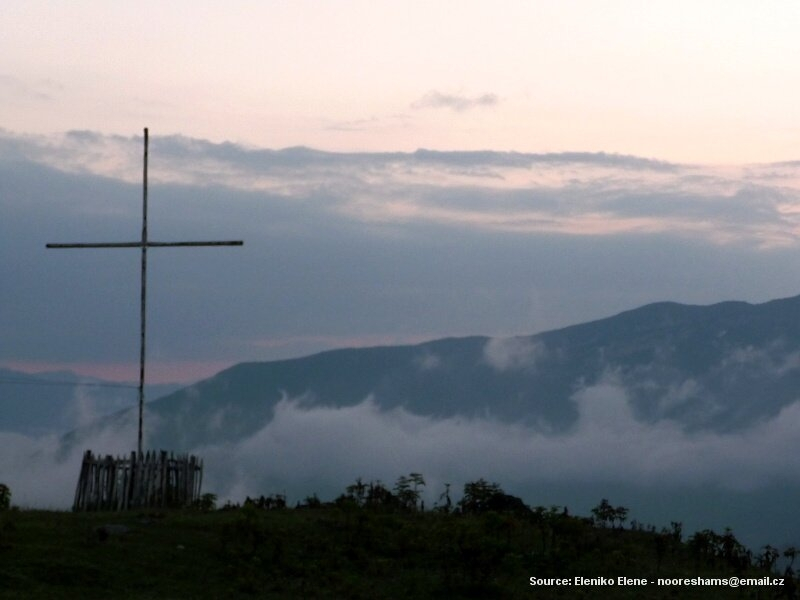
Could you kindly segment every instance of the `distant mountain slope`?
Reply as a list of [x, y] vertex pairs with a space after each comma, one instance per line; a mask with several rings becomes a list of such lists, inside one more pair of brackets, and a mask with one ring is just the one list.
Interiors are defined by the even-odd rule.
[[403, 408], [416, 414], [435, 416], [493, 417], [500, 420], [543, 425], [556, 432], [568, 429], [578, 417], [574, 394], [587, 386], [610, 380], [624, 388], [637, 418], [651, 423], [668, 417], [688, 429], [736, 430], [777, 414], [780, 408], [800, 398], [800, 296], [754, 305], [743, 302], [725, 302], [709, 306], [691, 306], [668, 302], [653, 304], [596, 321], [536, 335], [504, 339], [481, 337], [444, 339], [416, 345], [335, 350], [297, 359], [235, 365], [211, 378], [150, 403], [147, 409], [156, 417], [148, 438], [151, 445], [180, 449], [239, 439], [262, 428], [271, 418], [275, 404], [284, 398], [300, 399], [307, 406], [349, 406], [370, 398], [383, 409]]
[[[68, 371], [50, 372], [31, 374], [14, 370], [0, 368], [0, 432], [10, 432], [35, 435], [48, 434], [61, 434], [98, 418], [135, 405], [138, 391], [130, 384], [120, 384], [95, 378], [80, 376]], [[146, 393], [154, 398], [174, 391], [181, 387], [175, 384], [147, 386]]]

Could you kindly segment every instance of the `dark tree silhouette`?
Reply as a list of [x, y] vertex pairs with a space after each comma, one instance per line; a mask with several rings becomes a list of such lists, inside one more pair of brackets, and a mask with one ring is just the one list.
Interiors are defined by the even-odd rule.
[[444, 501], [444, 504], [440, 505], [434, 507], [434, 511], [435, 510], [446, 513], [450, 513], [452, 509], [452, 502], [450, 496], [450, 483], [445, 483], [445, 490], [439, 497], [439, 502]]
[[763, 552], [759, 557], [759, 564], [768, 571], [772, 571], [777, 559], [780, 555], [779, 550], [768, 544], [762, 547]]
[[394, 488], [394, 492], [400, 505], [404, 508], [414, 510], [418, 508], [420, 503], [420, 497], [421, 493], [420, 488], [424, 486], [425, 482], [423, 476], [418, 473], [411, 473], [407, 476], [400, 476], [397, 480]]
[[603, 498], [598, 506], [594, 507], [591, 511], [595, 518], [601, 525], [602, 527], [606, 527], [609, 524], [613, 525], [616, 518], [616, 509], [611, 505], [607, 499]]
[[11, 491], [9, 487], [5, 484], [0, 483], [0, 510], [6, 510], [10, 508], [11, 495]]
[[499, 484], [495, 483], [490, 483], [482, 478], [478, 480], [464, 484], [464, 494], [462, 500], [458, 501], [463, 513], [480, 513], [488, 510], [488, 502], [495, 495], [504, 493]]
[[793, 568], [793, 564], [796, 558], [797, 550], [794, 546], [790, 546], [783, 552], [783, 556], [790, 559], [790, 562], [787, 568], [791, 569]]

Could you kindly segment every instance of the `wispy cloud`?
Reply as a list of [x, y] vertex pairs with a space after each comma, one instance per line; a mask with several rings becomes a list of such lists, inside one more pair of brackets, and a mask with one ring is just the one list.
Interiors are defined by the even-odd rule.
[[[530, 154], [509, 152], [440, 152], [421, 149], [413, 153], [330, 153], [301, 147], [276, 150], [248, 148], [228, 143], [218, 144], [177, 136], [154, 138], [151, 182], [189, 186], [219, 186], [312, 204], [339, 218], [371, 223], [434, 224], [520, 233], [552, 233], [572, 235], [666, 234], [707, 240], [719, 244], [750, 242], [760, 247], [795, 245], [800, 229], [800, 164], [750, 165], [734, 169], [672, 164], [643, 158], [601, 153]], [[0, 136], [0, 148], [70, 172], [99, 175], [139, 183], [142, 151], [136, 139], [75, 131], [57, 138]]]
[[51, 79], [41, 79], [33, 81], [23, 79], [9, 75], [0, 73], [0, 97], [4, 102], [15, 104], [26, 102], [46, 103], [52, 101], [64, 89], [63, 85]]
[[374, 116], [367, 118], [355, 119], [344, 121], [338, 121], [326, 126], [326, 130], [350, 132], [356, 132], [382, 130], [398, 127], [404, 127], [408, 125], [409, 120], [409, 116], [404, 114], [397, 114], [385, 116]]
[[520, 370], [534, 369], [537, 361], [546, 355], [546, 349], [543, 343], [528, 337], [511, 337], [509, 338], [491, 338], [486, 344], [483, 351], [484, 361], [497, 371]]
[[427, 351], [415, 357], [414, 364], [422, 371], [429, 371], [437, 369], [442, 366], [442, 358], [438, 355]]
[[[76, 445], [67, 447], [57, 435], [29, 436], [0, 431], [0, 444], [5, 449], [0, 459], [0, 480], [11, 487], [14, 504], [21, 506], [65, 510], [71, 506], [83, 454], [86, 448]], [[131, 449], [130, 441], [135, 439], [137, 422], [134, 411], [127, 411], [123, 418], [103, 427], [96, 427], [90, 437], [86, 440], [95, 451], [104, 454], [121, 455], [129, 453]], [[147, 415], [153, 422], [157, 422], [153, 415]]]
[[471, 97], [458, 94], [447, 94], [436, 91], [430, 91], [422, 97], [411, 104], [412, 109], [428, 109], [426, 108], [438, 109], [443, 108], [452, 110], [457, 112], [461, 112], [477, 108], [489, 108], [498, 105], [499, 99], [497, 95], [492, 93], [487, 93], [477, 96]]

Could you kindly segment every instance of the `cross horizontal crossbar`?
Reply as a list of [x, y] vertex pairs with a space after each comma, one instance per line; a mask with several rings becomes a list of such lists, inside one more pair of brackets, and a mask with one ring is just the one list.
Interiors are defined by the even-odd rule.
[[131, 242], [89, 243], [75, 243], [71, 244], [53, 243], [47, 243], [46, 248], [132, 248], [155, 247], [187, 247], [210, 246], [242, 246], [244, 241], [197, 241], [175, 242], [153, 242], [149, 241], [145, 243], [139, 242]]

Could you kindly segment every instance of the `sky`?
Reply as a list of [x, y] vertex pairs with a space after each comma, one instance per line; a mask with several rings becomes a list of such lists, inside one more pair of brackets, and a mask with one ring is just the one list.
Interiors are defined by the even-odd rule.
[[[737, 299], [755, 303], [800, 294], [800, 69], [800, 4], [793, 1], [469, 1], [212, 1], [136, 2], [4, 0], [0, 5], [0, 366], [30, 372], [66, 370], [116, 381], [137, 381], [139, 346], [139, 256], [136, 250], [46, 250], [46, 242], [134, 241], [140, 236], [143, 127], [150, 130], [150, 238], [159, 241], [243, 239], [242, 248], [152, 249], [148, 266], [148, 383], [194, 382], [237, 362], [281, 359], [341, 347], [412, 343], [448, 336], [530, 334], [597, 319], [664, 299], [699, 305]], [[428, 419], [402, 412], [380, 413], [367, 397], [352, 407], [307, 409], [290, 399], [263, 430], [235, 445], [204, 448], [210, 490], [234, 500], [287, 487], [293, 494], [337, 491], [358, 475], [391, 481], [405, 471], [424, 470], [433, 502], [444, 482], [496, 476], [512, 494], [536, 489], [538, 502], [561, 502], [556, 484], [600, 478], [598, 486], [650, 484], [651, 499], [633, 506], [636, 518], [659, 500], [660, 485], [709, 486], [739, 493], [783, 491], [786, 472], [795, 473], [797, 405], [739, 434], [687, 433], [671, 423], [642, 424], [630, 416], [627, 391], [613, 378], [575, 392], [580, 417], [573, 431], [558, 437], [505, 423]], [[6, 431], [0, 414], [0, 472], [22, 504], [67, 507], [80, 455], [58, 458], [58, 439]], [[726, 527], [726, 509], [748, 512], [764, 498], [709, 504], [703, 526]], [[131, 432], [102, 431], [92, 448], [129, 451]], [[785, 512], [797, 504], [778, 493], [771, 502]], [[0, 384], [0, 402], [14, 387]], [[263, 455], [282, 457], [265, 466]]]
[[800, 50], [796, 33], [800, 7], [790, 0], [756, 4], [745, 0], [661, 1], [620, 0], [598, 3], [590, 0], [540, 1], [363, 1], [223, 2], [207, 0], [127, 5], [90, 0], [65, 3], [8, 0], [0, 9], [0, 98], [3, 126], [16, 131], [45, 134], [75, 129], [129, 135], [146, 126], [163, 135], [174, 134], [274, 148], [302, 145], [333, 151], [412, 151], [420, 147], [444, 150], [513, 150], [523, 152], [605, 151], [674, 161], [712, 163], [769, 162], [796, 159], [800, 80], [794, 61]]
[[138, 257], [134, 251], [44, 251], [47, 242], [135, 240], [139, 236], [142, 128], [151, 133], [151, 239], [244, 239], [242, 249], [154, 249], [150, 259], [148, 376], [152, 382], [192, 381], [239, 361], [279, 359], [336, 347], [417, 342], [443, 336], [529, 334], [602, 317], [660, 299], [702, 304], [734, 299], [758, 302], [796, 294], [800, 117], [796, 2], [700, 2], [284, 2], [60, 3], [10, 0], [0, 5], [0, 275], [5, 283], [0, 291], [0, 366], [32, 371], [65, 369], [116, 380], [136, 380], [138, 356]]

